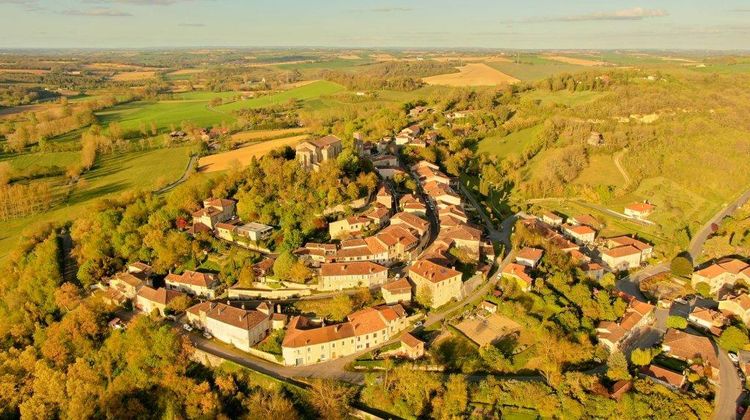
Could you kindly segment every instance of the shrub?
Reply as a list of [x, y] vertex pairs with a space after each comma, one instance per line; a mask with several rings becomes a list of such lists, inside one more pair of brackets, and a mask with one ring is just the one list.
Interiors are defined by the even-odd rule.
[[687, 327], [688, 324], [687, 319], [684, 318], [679, 316], [672, 315], [667, 318], [667, 327], [672, 328], [683, 330]]
[[711, 293], [709, 284], [705, 282], [701, 282], [696, 285], [695, 289], [697, 293], [704, 297], [711, 297]]
[[670, 268], [673, 275], [677, 276], [686, 277], [691, 275], [693, 271], [693, 266], [692, 259], [687, 252], [683, 252], [678, 255], [671, 261]]
[[728, 351], [737, 352], [747, 346], [750, 340], [745, 332], [735, 326], [731, 326], [724, 330], [718, 340], [718, 345]]

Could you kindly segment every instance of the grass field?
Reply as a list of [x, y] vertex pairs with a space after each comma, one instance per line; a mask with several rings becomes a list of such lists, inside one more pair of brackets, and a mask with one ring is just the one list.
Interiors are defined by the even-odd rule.
[[479, 153], [487, 153], [495, 155], [501, 158], [505, 157], [511, 154], [519, 154], [530, 144], [535, 140], [542, 127], [541, 124], [537, 126], [515, 132], [503, 137], [489, 137], [484, 139], [479, 143], [478, 150]]
[[275, 94], [251, 99], [238, 101], [216, 107], [217, 110], [223, 112], [229, 112], [241, 109], [248, 109], [259, 108], [271, 105], [284, 103], [292, 99], [303, 100], [308, 100], [320, 97], [326, 95], [330, 95], [345, 90], [343, 86], [332, 82], [324, 81], [316, 81], [316, 82]]
[[[0, 236], [0, 258], [4, 257], [17, 243], [21, 233], [26, 229], [45, 222], [58, 222], [72, 219], [83, 212], [92, 200], [134, 189], [150, 190], [162, 183], [167, 183], [178, 179], [185, 170], [189, 157], [190, 147], [181, 147], [106, 156], [98, 160], [94, 169], [84, 175], [65, 202], [48, 212], [24, 218], [16, 219], [4, 222], [4, 228]], [[56, 181], [55, 194], [60, 195], [65, 187], [61, 176]]]
[[156, 73], [153, 71], [131, 71], [127, 72], [123, 72], [119, 73], [112, 77], [112, 80], [117, 81], [134, 81], [145, 80], [149, 79], [154, 78]]
[[[105, 125], [116, 120], [125, 130], [138, 130], [141, 123], [147, 126], [154, 120], [160, 131], [167, 131], [172, 125], [179, 127], [183, 122], [190, 121], [199, 126], [210, 126], [219, 124], [223, 121], [232, 122], [236, 119], [231, 115], [216, 111], [208, 107], [208, 100], [197, 99], [151, 102], [141, 101], [122, 104], [101, 112], [96, 113], [100, 123]], [[189, 99], [190, 94], [186, 94]]]
[[518, 63], [496, 62], [487, 63], [489, 66], [499, 71], [521, 80], [526, 81], [531, 81], [543, 79], [555, 74], [564, 73], [574, 73], [586, 70], [586, 67], [572, 64], [561, 63], [552, 61], [539, 59], [532, 63]]
[[573, 183], [580, 184], [584, 184], [592, 186], [603, 185], [608, 185], [621, 186], [625, 181], [622, 175], [617, 169], [614, 163], [611, 155], [597, 154], [590, 157], [588, 167], [584, 168]]
[[604, 96], [606, 93], [594, 91], [571, 92], [567, 91], [563, 91], [551, 92], [539, 90], [535, 90], [525, 94], [522, 96], [523, 100], [540, 100], [544, 104], [557, 104], [571, 107], [582, 104], [591, 102]]
[[67, 151], [63, 152], [37, 153], [32, 153], [0, 158], [0, 161], [8, 161], [14, 169], [23, 170], [33, 166], [51, 166], [55, 165], [63, 168], [75, 162], [79, 161], [80, 157], [80, 152], [72, 151]]
[[425, 83], [433, 85], [444, 85], [457, 87], [472, 86], [493, 86], [518, 82], [518, 79], [501, 72], [483, 63], [472, 63], [458, 68], [459, 73], [451, 73], [427, 77], [422, 79]]
[[287, 146], [294, 146], [309, 136], [307, 134], [300, 135], [259, 142], [252, 144], [233, 150], [203, 157], [199, 161], [199, 171], [209, 173], [230, 169], [233, 165], [238, 164], [242, 167], [247, 165], [253, 157], [258, 158], [266, 154], [275, 149]]
[[306, 132], [307, 128], [302, 127], [298, 128], [281, 129], [269, 130], [255, 130], [236, 133], [231, 136], [233, 143], [242, 143], [252, 141], [272, 139], [282, 137], [288, 137], [294, 135], [298, 135]]
[[611, 64], [598, 60], [593, 60], [594, 57], [590, 58], [580, 58], [568, 56], [554, 55], [545, 55], [542, 57], [548, 60], [556, 61], [564, 63], [569, 64], [584, 66], [601, 66]]

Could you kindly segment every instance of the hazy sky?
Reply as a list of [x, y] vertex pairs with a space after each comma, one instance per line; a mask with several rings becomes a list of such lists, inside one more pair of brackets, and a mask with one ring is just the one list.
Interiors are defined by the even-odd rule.
[[750, 49], [750, 0], [642, 0], [638, 2], [614, 0], [403, 0], [396, 1], [345, 0], [0, 0], [0, 48], [51, 47], [289, 46], [400, 47], [577, 48]]

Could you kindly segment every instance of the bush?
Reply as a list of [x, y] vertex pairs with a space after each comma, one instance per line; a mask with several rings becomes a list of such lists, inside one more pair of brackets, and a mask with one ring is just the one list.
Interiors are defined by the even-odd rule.
[[683, 252], [676, 256], [671, 262], [670, 267], [672, 274], [676, 276], [685, 277], [690, 276], [693, 272], [693, 265], [691, 256], [687, 252]]
[[684, 318], [679, 316], [672, 315], [667, 318], [667, 327], [672, 328], [683, 330], [686, 328], [688, 324], [687, 319]]
[[701, 282], [696, 285], [695, 289], [697, 293], [704, 297], [711, 297], [711, 293], [709, 284], [705, 282]]

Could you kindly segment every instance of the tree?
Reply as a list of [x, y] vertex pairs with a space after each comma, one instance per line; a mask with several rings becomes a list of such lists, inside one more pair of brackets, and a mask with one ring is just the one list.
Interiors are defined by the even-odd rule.
[[728, 351], [735, 352], [742, 350], [747, 346], [749, 342], [747, 334], [736, 326], [731, 326], [723, 331], [717, 342], [719, 346]]
[[674, 315], [669, 315], [666, 322], [667, 327], [672, 328], [683, 330], [687, 327], [688, 323], [686, 319], [682, 317]]
[[280, 280], [289, 280], [291, 276], [292, 269], [296, 262], [295, 257], [288, 251], [284, 251], [277, 257], [273, 265], [273, 270], [274, 276]]
[[695, 289], [697, 293], [704, 297], [711, 297], [711, 293], [710, 286], [708, 283], [704, 282], [700, 282], [696, 284]]
[[238, 282], [238, 286], [244, 288], [250, 288], [256, 280], [255, 272], [252, 265], [246, 264], [242, 268], [239, 275]]
[[691, 275], [693, 271], [693, 266], [692, 259], [689, 253], [685, 252], [682, 252], [672, 259], [670, 266], [671, 271], [673, 275], [683, 277], [687, 277]]
[[650, 364], [654, 356], [654, 351], [650, 348], [637, 348], [632, 351], [631, 356], [631, 361], [634, 365], [641, 366], [645, 366]]
[[189, 308], [191, 304], [191, 300], [189, 296], [183, 294], [183, 295], [178, 296], [171, 301], [169, 303], [166, 308], [174, 313], [179, 313], [183, 312]]
[[465, 377], [461, 375], [451, 375], [448, 380], [445, 391], [438, 401], [433, 400], [434, 410], [439, 413], [439, 418], [446, 419], [462, 418], [468, 406], [468, 398], [467, 385]]
[[310, 403], [323, 418], [328, 419], [343, 419], [348, 416], [349, 408], [349, 404], [354, 394], [354, 390], [345, 385], [340, 384], [330, 379], [316, 379], [312, 381], [309, 389], [310, 393]]
[[607, 363], [607, 370], [606, 374], [607, 378], [613, 381], [623, 380], [630, 379], [630, 375], [628, 371], [628, 366], [627, 361], [623, 353], [619, 351], [615, 351], [608, 356]]
[[244, 403], [249, 413], [248, 420], [259, 420], [284, 419], [295, 420], [299, 418], [299, 415], [291, 402], [278, 391], [257, 391], [251, 395], [249, 399]]
[[613, 289], [615, 287], [616, 283], [616, 278], [614, 274], [610, 272], [606, 272], [601, 278], [599, 282], [601, 286], [609, 290]]
[[431, 289], [427, 285], [421, 284], [417, 289], [416, 298], [416, 302], [422, 306], [426, 308], [431, 308], [433, 304], [433, 298]]

